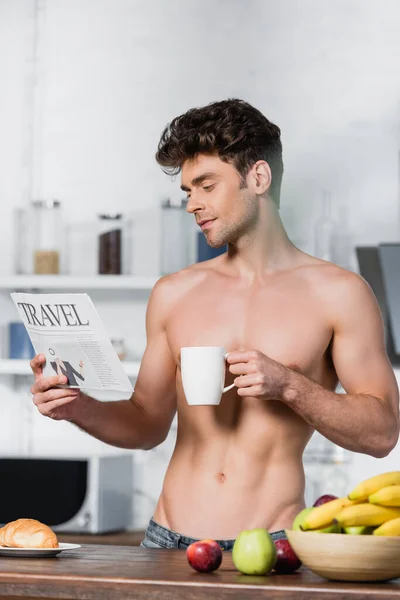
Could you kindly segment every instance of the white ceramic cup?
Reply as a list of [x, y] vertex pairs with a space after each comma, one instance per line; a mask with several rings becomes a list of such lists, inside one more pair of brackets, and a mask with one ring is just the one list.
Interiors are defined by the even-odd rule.
[[187, 401], [189, 405], [219, 405], [221, 400], [222, 394], [233, 388], [234, 383], [224, 388], [226, 361], [227, 354], [224, 348], [215, 346], [209, 347], [201, 346], [203, 347], [185, 347], [181, 348], [181, 370], [183, 387]]

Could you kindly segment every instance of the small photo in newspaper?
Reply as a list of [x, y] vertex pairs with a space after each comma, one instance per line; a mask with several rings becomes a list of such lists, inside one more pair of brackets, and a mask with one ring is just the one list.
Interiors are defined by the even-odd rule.
[[52, 369], [52, 375], [63, 375], [68, 378], [65, 387], [83, 387], [85, 380], [85, 373], [90, 367], [86, 356], [78, 344], [71, 341], [54, 343], [49, 340], [49, 346], [46, 353], [46, 362]]

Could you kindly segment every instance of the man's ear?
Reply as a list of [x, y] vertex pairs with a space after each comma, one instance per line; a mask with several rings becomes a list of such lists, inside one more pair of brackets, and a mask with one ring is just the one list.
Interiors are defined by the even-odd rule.
[[265, 161], [261, 160], [256, 162], [253, 166], [251, 170], [252, 181], [254, 188], [255, 194], [261, 195], [267, 192], [270, 187], [272, 181], [272, 177], [271, 170], [269, 164]]

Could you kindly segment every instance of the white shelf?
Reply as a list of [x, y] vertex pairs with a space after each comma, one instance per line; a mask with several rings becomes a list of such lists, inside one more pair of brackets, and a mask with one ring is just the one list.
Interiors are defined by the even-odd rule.
[[[31, 375], [32, 373], [29, 362], [29, 360], [21, 359], [23, 360], [11, 359], [0, 359], [0, 375]], [[137, 377], [139, 370], [140, 362], [134, 362], [122, 361], [122, 364], [128, 376], [133, 378]]]
[[12, 291], [23, 290], [79, 290], [83, 291], [90, 290], [151, 290], [159, 278], [158, 276], [147, 276], [112, 275], [78, 276], [60, 275], [13, 275], [9, 276], [0, 276], [0, 290], [8, 290]]

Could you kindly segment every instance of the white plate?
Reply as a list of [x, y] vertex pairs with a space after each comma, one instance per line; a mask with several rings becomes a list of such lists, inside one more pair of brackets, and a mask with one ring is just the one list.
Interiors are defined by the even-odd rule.
[[78, 544], [60, 543], [58, 548], [12, 548], [0, 547], [0, 556], [27, 557], [34, 557], [39, 558], [48, 557], [52, 557], [57, 555], [64, 551], [76, 549], [82, 547]]

